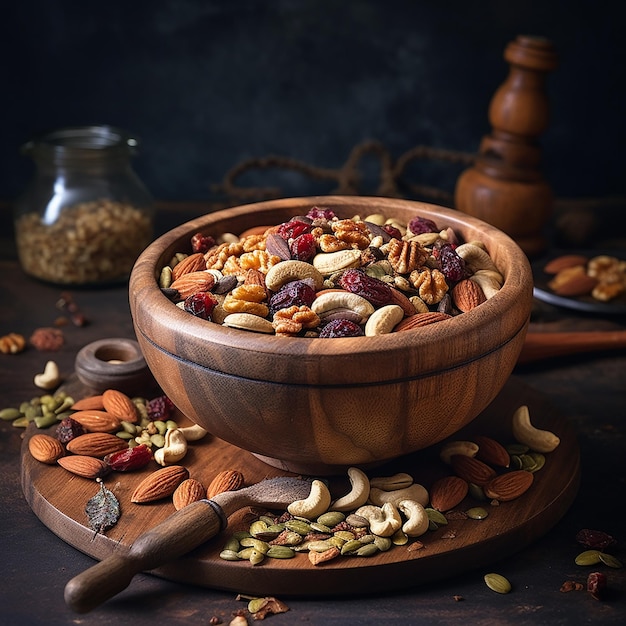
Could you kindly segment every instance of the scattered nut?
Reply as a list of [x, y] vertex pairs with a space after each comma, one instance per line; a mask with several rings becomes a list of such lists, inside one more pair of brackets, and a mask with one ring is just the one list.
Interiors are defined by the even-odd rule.
[[48, 361], [45, 366], [43, 373], [35, 375], [34, 380], [34, 384], [41, 389], [50, 390], [56, 388], [59, 384], [61, 379], [58, 365], [53, 361]]

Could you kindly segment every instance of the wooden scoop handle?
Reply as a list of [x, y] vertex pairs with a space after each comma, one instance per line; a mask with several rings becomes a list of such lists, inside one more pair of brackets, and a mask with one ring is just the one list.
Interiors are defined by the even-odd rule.
[[624, 331], [601, 331], [540, 333], [542, 332], [528, 333], [522, 351], [518, 360], [518, 365], [553, 357], [570, 355], [579, 353], [612, 349], [626, 348], [626, 330]]
[[86, 613], [127, 588], [135, 574], [155, 568], [185, 554], [219, 533], [227, 524], [225, 514], [217, 504], [208, 500], [202, 500], [184, 507], [138, 538], [126, 554], [113, 554], [70, 580], [66, 585], [64, 595], [66, 603], [70, 608], [79, 613]]

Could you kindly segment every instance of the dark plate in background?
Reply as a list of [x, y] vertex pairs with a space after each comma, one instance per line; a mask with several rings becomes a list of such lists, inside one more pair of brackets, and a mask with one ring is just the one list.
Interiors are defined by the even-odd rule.
[[546, 256], [531, 263], [534, 280], [534, 296], [539, 300], [557, 306], [585, 312], [601, 314], [626, 314], [626, 293], [621, 294], [612, 300], [605, 302], [597, 300], [590, 295], [578, 297], [568, 297], [557, 295], [547, 286], [554, 276], [546, 273], [542, 270], [550, 260], [566, 254], [582, 254], [590, 259], [596, 256], [603, 255], [613, 256], [623, 260], [626, 260], [626, 250], [613, 250], [609, 251], [593, 250], [564, 250], [562, 251], [555, 251]]

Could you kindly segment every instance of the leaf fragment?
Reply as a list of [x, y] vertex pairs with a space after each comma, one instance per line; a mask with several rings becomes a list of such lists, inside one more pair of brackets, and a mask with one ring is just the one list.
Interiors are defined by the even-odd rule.
[[100, 484], [100, 490], [86, 503], [85, 512], [88, 518], [90, 528], [97, 533], [103, 533], [117, 523], [121, 514], [119, 501], [116, 497], [104, 484], [101, 479], [97, 479]]

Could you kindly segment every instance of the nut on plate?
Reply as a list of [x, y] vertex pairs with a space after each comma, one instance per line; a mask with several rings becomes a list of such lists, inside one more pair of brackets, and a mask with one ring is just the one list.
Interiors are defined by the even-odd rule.
[[209, 485], [207, 489], [206, 497], [209, 499], [221, 493], [228, 491], [236, 490], [243, 486], [244, 482], [244, 476], [240, 471], [234, 470], [223, 470], [216, 475]]
[[16, 354], [23, 351], [26, 346], [26, 341], [22, 334], [16, 333], [9, 333], [1, 337], [0, 338], [0, 351], [4, 354]]
[[182, 481], [173, 494], [173, 501], [174, 507], [178, 510], [194, 502], [204, 499], [207, 494], [205, 487], [197, 479], [189, 478]]
[[95, 480], [106, 475], [111, 470], [103, 460], [94, 457], [82, 455], [70, 455], [62, 457], [57, 460], [58, 464], [69, 472], [82, 477]]
[[534, 474], [525, 470], [516, 470], [499, 475], [484, 485], [484, 493], [489, 498], [501, 501], [510, 501], [519, 497], [529, 489], [534, 480]]
[[55, 464], [65, 453], [63, 446], [58, 439], [45, 434], [35, 434], [30, 439], [28, 443], [28, 448], [31, 455], [37, 460], [46, 464]]
[[451, 465], [455, 473], [469, 483], [473, 483], [477, 485], [482, 486], [486, 484], [497, 475], [495, 470], [486, 464], [476, 458], [460, 454], [451, 456]]
[[144, 503], [151, 502], [163, 499], [173, 495], [179, 485], [185, 480], [189, 478], [189, 472], [186, 467], [173, 465], [157, 470], [148, 475], [136, 488], [131, 497], [131, 502], [136, 503]]
[[469, 485], [466, 480], [458, 476], [450, 476], [441, 477], [433, 484], [430, 490], [430, 502], [432, 507], [440, 512], [449, 511], [462, 502], [469, 490]]
[[138, 414], [137, 409], [131, 398], [121, 391], [113, 389], [106, 389], [102, 395], [102, 403], [105, 410], [113, 416], [119, 419], [133, 423], [138, 422]]

